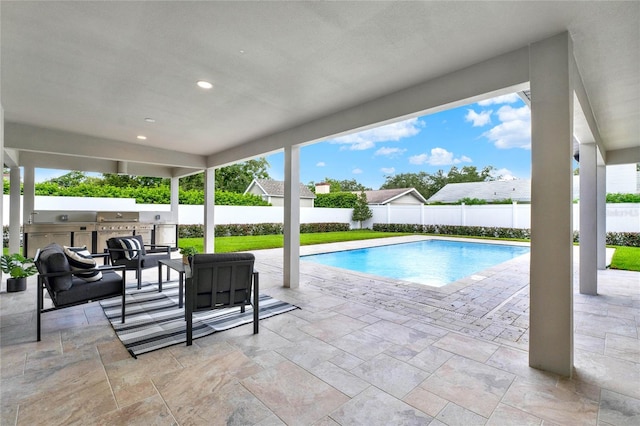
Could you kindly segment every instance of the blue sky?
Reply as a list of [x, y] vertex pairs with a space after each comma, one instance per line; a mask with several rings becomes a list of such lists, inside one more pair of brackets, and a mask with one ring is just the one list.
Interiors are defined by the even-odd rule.
[[[436, 172], [440, 169], [446, 172], [454, 165], [460, 168], [464, 166], [476, 166], [479, 170], [490, 165], [498, 169], [496, 174], [505, 178], [529, 179], [531, 171], [530, 140], [530, 110], [515, 93], [437, 113], [404, 121], [302, 147], [300, 151], [300, 176], [303, 183], [323, 181], [326, 177], [339, 180], [355, 180], [372, 189], [378, 189], [385, 181], [385, 176], [402, 173]], [[267, 157], [270, 164], [269, 175], [276, 180], [284, 180], [284, 153], [280, 152]], [[40, 182], [67, 172], [59, 170], [36, 169], [36, 181]]]
[[[516, 93], [430, 115], [424, 116], [302, 147], [300, 151], [300, 178], [303, 183], [323, 181], [326, 177], [339, 180], [355, 180], [372, 189], [378, 189], [385, 181], [385, 176], [403, 173], [436, 172], [441, 169], [446, 172], [454, 165], [459, 168], [466, 166], [476, 166], [479, 170], [490, 165], [497, 169], [497, 175], [507, 179], [530, 179], [531, 169], [530, 134], [530, 110]], [[272, 179], [284, 180], [284, 154], [280, 152], [267, 157], [271, 166], [269, 173]]]

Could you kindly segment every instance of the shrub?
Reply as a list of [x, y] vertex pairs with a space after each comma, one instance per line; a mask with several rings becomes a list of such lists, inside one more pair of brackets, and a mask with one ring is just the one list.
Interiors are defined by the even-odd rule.
[[[215, 235], [220, 237], [225, 236], [241, 236], [264, 235], [280, 235], [284, 233], [284, 225], [281, 223], [260, 223], [258, 224], [236, 224], [216, 225], [215, 230]], [[351, 226], [347, 223], [309, 223], [300, 225], [300, 233], [306, 233], [348, 231]], [[200, 224], [192, 225], [179, 225], [178, 230], [179, 238], [204, 238], [204, 226]]]
[[316, 194], [316, 198], [314, 202], [314, 207], [335, 208], [355, 208], [357, 201], [357, 195], [350, 192], [334, 192], [336, 193], [322, 194]]
[[[471, 236], [501, 238], [528, 239], [532, 238], [530, 229], [495, 227], [460, 226], [446, 225], [431, 225], [409, 224], [378, 224], [373, 225], [373, 231], [388, 232], [419, 233], [449, 235]], [[608, 232], [606, 235], [606, 244], [610, 245], [636, 247], [640, 247], [640, 233], [626, 232]], [[573, 243], [579, 243], [579, 231], [573, 231]]]

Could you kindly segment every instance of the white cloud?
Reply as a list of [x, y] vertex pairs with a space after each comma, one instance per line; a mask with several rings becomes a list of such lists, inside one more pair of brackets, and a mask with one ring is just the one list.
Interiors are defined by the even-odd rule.
[[364, 172], [361, 169], [357, 168], [356, 168], [352, 170], [352, 173], [355, 174], [361, 174]]
[[373, 148], [377, 142], [397, 141], [401, 139], [417, 135], [424, 126], [424, 123], [417, 118], [413, 118], [404, 121], [393, 123], [379, 127], [340, 137], [328, 141], [333, 144], [343, 144], [347, 146], [340, 149], [342, 150], [363, 150]]
[[389, 175], [394, 173], [395, 172], [395, 168], [394, 167], [391, 167], [387, 168], [382, 168], [379, 170], [385, 174]]
[[473, 127], [481, 127], [491, 122], [491, 116], [492, 110], [484, 111], [477, 113], [473, 109], [468, 109], [468, 113], [465, 117], [465, 121], [469, 121], [473, 122]]
[[502, 169], [493, 170], [490, 174], [492, 177], [497, 178], [502, 181], [517, 180], [517, 176], [516, 178], [511, 171], [505, 168], [500, 168]]
[[509, 106], [502, 106], [497, 113], [498, 117], [502, 123], [482, 134], [493, 142], [496, 147], [502, 149], [518, 148], [527, 149], [531, 149], [530, 111], [528, 107], [524, 106], [520, 108], [513, 108]]
[[425, 153], [413, 156], [409, 158], [409, 162], [416, 165], [429, 164], [427, 165], [437, 166], [458, 164], [462, 162], [472, 162], [472, 159], [466, 156], [462, 156], [458, 158], [454, 158], [454, 154], [443, 148], [436, 147], [431, 150], [430, 155]]
[[379, 155], [386, 156], [392, 158], [398, 157], [399, 156], [406, 152], [406, 149], [397, 148], [385, 147], [380, 147], [374, 154], [374, 155], [379, 156]]
[[316, 166], [319, 167], [325, 167], [326, 165], [326, 163], [321, 161], [317, 163]]
[[481, 106], [486, 106], [494, 104], [498, 104], [511, 103], [517, 102], [520, 98], [517, 93], [511, 93], [513, 94], [504, 95], [489, 99], [478, 102], [477, 104]]
[[411, 156], [408, 161], [412, 164], [419, 165], [426, 163], [428, 160], [428, 155], [424, 153], [422, 154]]

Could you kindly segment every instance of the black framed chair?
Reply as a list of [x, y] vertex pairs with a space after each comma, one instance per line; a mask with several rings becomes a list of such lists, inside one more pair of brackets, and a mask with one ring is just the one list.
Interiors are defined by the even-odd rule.
[[192, 329], [194, 312], [235, 307], [240, 307], [241, 312], [245, 312], [245, 306], [250, 304], [253, 308], [253, 333], [257, 334], [259, 330], [258, 324], [259, 316], [259, 274], [254, 269], [255, 256], [250, 253], [224, 253], [220, 254], [194, 254], [191, 264], [191, 274], [187, 279], [186, 290], [185, 313], [187, 325], [187, 346], [192, 344], [193, 331]]
[[[88, 264], [91, 255], [87, 252], [78, 256], [71, 254], [71, 263], [69, 259], [69, 248], [65, 248], [55, 243], [53, 243], [36, 251], [34, 262], [39, 272], [37, 279], [37, 341], [41, 341], [41, 314], [47, 312], [113, 297], [121, 296], [122, 302], [121, 322], [125, 323], [125, 291], [126, 287], [125, 266], [97, 266], [94, 260], [91, 268]], [[46, 289], [51, 299], [53, 307], [44, 309], [44, 293]]]
[[[109, 254], [111, 265], [124, 266], [127, 271], [132, 270], [136, 271], [137, 288], [141, 290], [141, 284], [142, 270], [158, 266], [158, 260], [166, 260], [171, 258], [171, 250], [170, 246], [164, 245], [143, 244], [142, 236], [137, 235], [122, 237], [114, 237], [107, 240], [107, 250]], [[169, 281], [169, 270], [167, 270], [167, 281]]]

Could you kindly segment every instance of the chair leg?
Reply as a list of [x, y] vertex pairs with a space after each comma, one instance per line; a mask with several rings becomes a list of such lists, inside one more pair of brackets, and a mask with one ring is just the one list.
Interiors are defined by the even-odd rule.
[[140, 290], [141, 288], [141, 274], [142, 276], [140, 269], [138, 269], [137, 271], [136, 269], [137, 283], [137, 289]]
[[37, 299], [37, 342], [41, 341], [41, 313], [43, 305], [43, 284], [39, 276], [38, 278]]
[[254, 285], [253, 304], [253, 310], [254, 334], [259, 334], [259, 276], [258, 272], [254, 272], [253, 275], [254, 280], [253, 287]]

